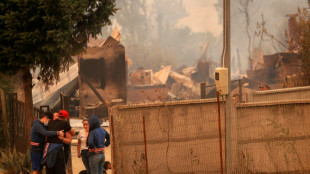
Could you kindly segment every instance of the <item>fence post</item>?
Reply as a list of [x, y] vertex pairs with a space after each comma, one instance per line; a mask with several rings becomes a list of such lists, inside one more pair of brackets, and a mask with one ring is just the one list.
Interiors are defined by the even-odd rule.
[[10, 128], [11, 144], [11, 150], [13, 153], [14, 146], [15, 148], [15, 123], [14, 125], [15, 113], [16, 107], [15, 107], [17, 99], [17, 93], [9, 93], [9, 110], [10, 124]]
[[218, 121], [219, 137], [219, 141], [220, 149], [219, 147], [220, 153], [220, 158], [221, 174], [225, 173], [223, 171], [223, 162], [222, 147], [222, 138], [221, 129], [221, 125], [220, 110], [221, 112], [220, 108], [220, 104], [219, 97], [220, 94], [217, 90], [217, 96], [218, 112]]
[[241, 79], [238, 80], [239, 84], [239, 102], [242, 103], [243, 103], [243, 99], [241, 98], [243, 98], [242, 91], [242, 86]]
[[201, 94], [201, 99], [205, 99], [206, 97], [206, 83], [204, 82], [200, 84]]
[[[112, 142], [111, 147], [111, 158], [112, 170], [112, 174], [116, 174], [116, 170], [115, 166], [116, 166], [115, 160], [116, 162], [115, 157], [115, 142], [114, 131], [114, 127], [113, 116], [112, 114], [108, 117], [110, 117], [110, 121], [111, 141]], [[111, 113], [110, 110], [109, 113]]]
[[144, 140], [145, 153], [146, 167], [146, 174], [148, 174], [148, 166], [147, 151], [146, 136], [145, 122], [145, 118], [143, 115], [143, 126]]
[[1, 102], [2, 110], [3, 127], [3, 134], [5, 141], [5, 148], [7, 152], [9, 149], [9, 143], [7, 133], [7, 114], [6, 110], [5, 95], [3, 89], [0, 89]]

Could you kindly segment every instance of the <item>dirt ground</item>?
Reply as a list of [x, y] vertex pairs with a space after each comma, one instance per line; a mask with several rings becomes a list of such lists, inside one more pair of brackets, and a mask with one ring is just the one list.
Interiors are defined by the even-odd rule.
[[[78, 173], [82, 170], [85, 170], [85, 168], [83, 164], [82, 159], [77, 157], [77, 140], [75, 136], [74, 139], [73, 138], [71, 146], [72, 164], [73, 174], [80, 174]], [[105, 148], [105, 160], [111, 162], [111, 146]], [[104, 127], [104, 129], [110, 133], [109, 127]], [[107, 173], [110, 174], [112, 173], [111, 170], [108, 170]]]

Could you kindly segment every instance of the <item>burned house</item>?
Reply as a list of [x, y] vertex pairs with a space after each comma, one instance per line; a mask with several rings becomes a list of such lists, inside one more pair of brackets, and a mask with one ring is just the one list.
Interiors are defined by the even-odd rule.
[[[150, 68], [146, 70], [141, 67], [139, 68], [129, 74], [129, 84], [127, 88], [127, 99], [128, 103], [144, 103], [151, 102], [162, 101], [166, 100], [168, 90], [165, 84], [160, 81], [160, 80], [165, 81], [165, 77], [159, 78], [161, 79], [157, 78], [158, 74], [153, 74], [153, 72]], [[165, 76], [165, 73], [161, 75]]]
[[145, 71], [143, 67], [140, 67], [135, 70], [135, 71], [130, 73], [129, 77], [130, 81], [130, 84], [139, 85], [148, 85], [152, 84], [153, 71], [151, 69], [147, 70], [146, 69]]
[[[272, 89], [278, 88], [299, 86], [306, 85], [306, 83], [296, 83], [296, 80], [303, 78], [302, 65], [302, 61], [298, 55], [299, 48], [297, 41], [297, 18], [296, 20], [297, 14], [288, 14], [287, 17], [289, 17], [288, 22], [288, 46], [286, 52], [279, 52], [274, 54], [268, 55], [264, 55], [263, 52], [256, 49], [254, 51], [252, 57], [254, 68], [247, 71], [247, 75], [249, 82], [249, 87], [253, 89], [261, 89], [268, 84], [268, 87]], [[300, 78], [293, 78], [298, 77]]]
[[216, 64], [212, 62], [204, 60], [200, 60], [195, 67], [195, 71], [191, 74], [191, 78], [196, 82], [199, 83], [206, 82], [207, 84], [211, 84], [215, 83], [213, 76], [214, 70], [216, 66]]
[[80, 104], [80, 116], [85, 116], [96, 115], [99, 117], [108, 117], [108, 109], [111, 102], [115, 99], [121, 100], [124, 104], [127, 100], [126, 85], [127, 67], [125, 57], [125, 48], [120, 44], [119, 40], [119, 36], [113, 32], [103, 43], [98, 46], [88, 47], [85, 54], [83, 54], [78, 58], [79, 70], [79, 82]]
[[[70, 100], [68, 103], [68, 109], [70, 117], [77, 117], [79, 116], [78, 109], [79, 105], [78, 88], [79, 88], [78, 83], [78, 68], [77, 63], [75, 63], [71, 65], [67, 71], [59, 73], [59, 82], [55, 83], [50, 86], [48, 90], [46, 90], [44, 85], [43, 82], [37, 79], [33, 79], [33, 82], [34, 86], [32, 90], [32, 92], [33, 102], [34, 106], [39, 108], [42, 107], [48, 110], [52, 109], [56, 111], [60, 109], [61, 102], [60, 95], [62, 94], [70, 98]], [[35, 74], [34, 72], [34, 77], [39, 77]]]
[[282, 53], [278, 53], [270, 55], [264, 55], [263, 58], [264, 67], [259, 69], [253, 70], [248, 70], [247, 72], [247, 76], [249, 80], [249, 87], [253, 89], [259, 89], [260, 85], [268, 84], [272, 89], [277, 88], [281, 88], [286, 86], [287, 77], [292, 75], [301, 73], [301, 65], [302, 63], [297, 54], [293, 53], [289, 53], [283, 52]]

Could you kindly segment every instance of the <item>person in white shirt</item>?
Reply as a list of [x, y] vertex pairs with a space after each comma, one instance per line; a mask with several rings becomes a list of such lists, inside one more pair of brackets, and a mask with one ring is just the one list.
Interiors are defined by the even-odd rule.
[[89, 163], [88, 156], [88, 148], [86, 144], [87, 139], [89, 131], [88, 119], [83, 119], [83, 121], [82, 121], [84, 129], [82, 129], [79, 133], [77, 137], [78, 139], [77, 150], [78, 158], [82, 158], [83, 163], [88, 173], [90, 173]]

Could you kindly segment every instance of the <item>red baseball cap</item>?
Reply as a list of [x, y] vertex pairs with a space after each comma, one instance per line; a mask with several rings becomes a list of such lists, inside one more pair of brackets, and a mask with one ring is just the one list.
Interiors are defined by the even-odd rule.
[[65, 110], [60, 110], [59, 112], [59, 116], [67, 118], [69, 118], [69, 115], [67, 111]]

